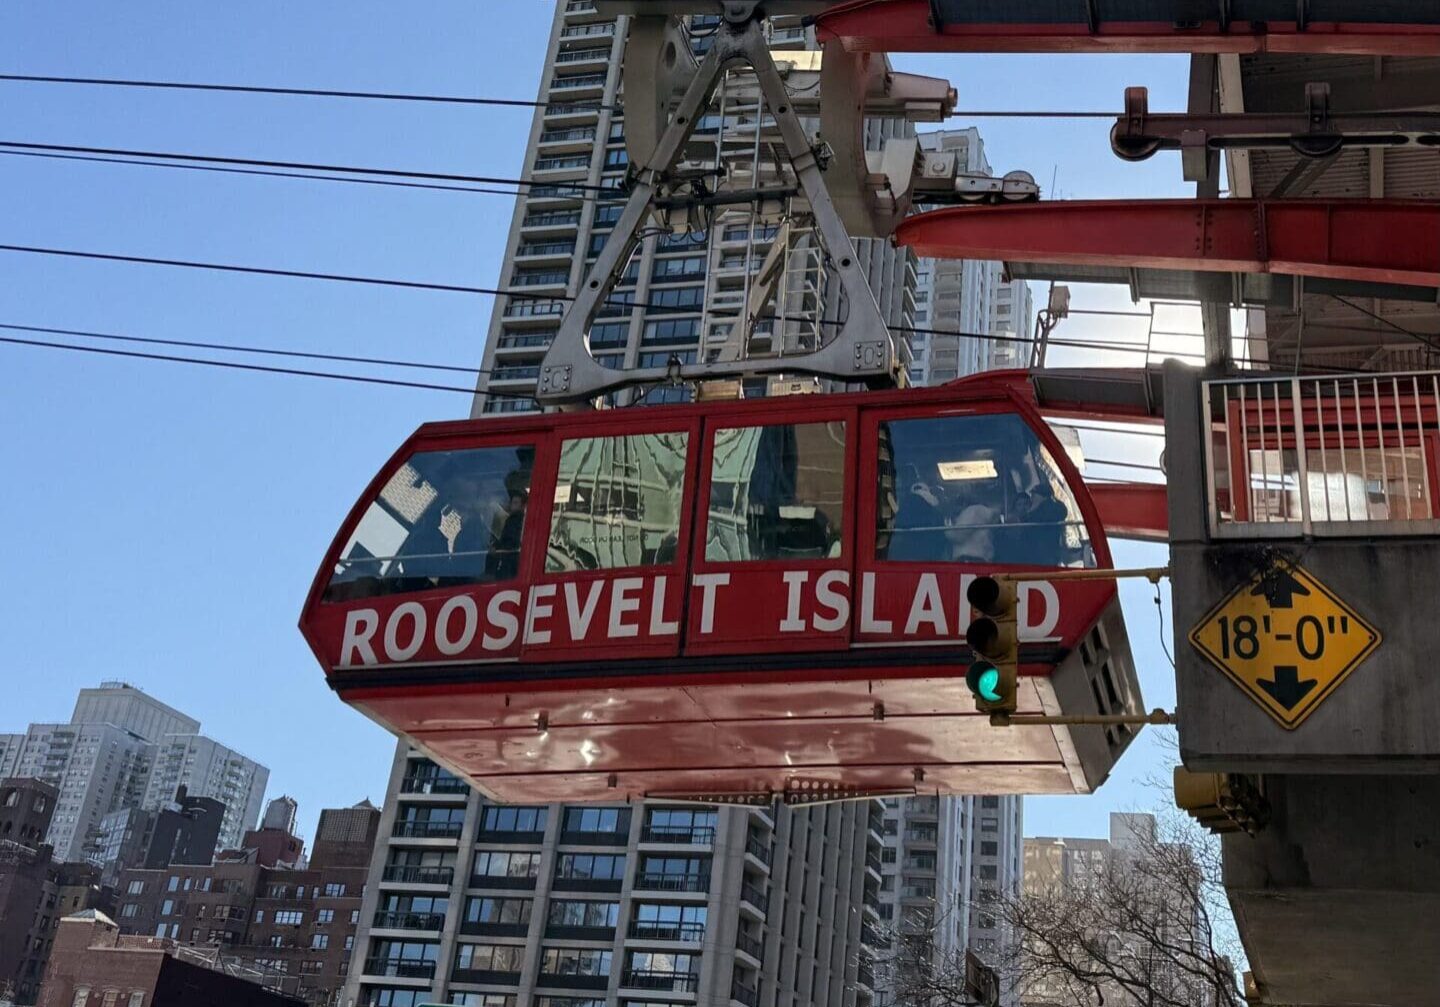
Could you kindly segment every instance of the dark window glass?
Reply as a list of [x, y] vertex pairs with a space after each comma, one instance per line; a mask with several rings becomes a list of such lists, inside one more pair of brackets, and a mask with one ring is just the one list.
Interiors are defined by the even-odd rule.
[[994, 562], [1048, 566], [1093, 566], [1095, 561], [1082, 515], [1053, 458], [1019, 416], [1005, 413], [886, 421], [879, 425], [877, 529], [877, 559], [907, 561]]
[[828, 558], [841, 556], [843, 495], [845, 483], [845, 424], [841, 422], [718, 429], [715, 435], [705, 559], [713, 562]]
[[604, 928], [612, 928], [617, 925], [619, 917], [619, 904], [614, 902], [604, 902], [577, 900], [560, 900], [551, 902], [549, 909], [548, 923], [556, 925]]
[[565, 440], [561, 451], [545, 568], [549, 572], [619, 568], [672, 563], [676, 554], [689, 435], [683, 431], [625, 436]]
[[524, 519], [532, 475], [534, 448], [528, 445], [415, 454], [390, 479], [364, 513], [341, 554], [325, 594], [325, 601], [337, 601], [513, 578], [517, 574]]
[[614, 880], [624, 877], [625, 857], [621, 855], [567, 854], [560, 854], [557, 859], [556, 878]]

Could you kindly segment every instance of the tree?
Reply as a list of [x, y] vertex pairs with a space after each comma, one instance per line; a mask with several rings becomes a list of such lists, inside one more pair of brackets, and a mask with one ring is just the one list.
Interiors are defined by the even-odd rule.
[[[1137, 815], [1123, 820], [1132, 827], [1122, 841], [1080, 849], [1059, 845], [1027, 851], [1025, 884], [1019, 893], [983, 892], [975, 907], [995, 917], [1009, 937], [1006, 947], [982, 957], [1000, 973], [1008, 1002], [1072, 1007], [1244, 1007], [1232, 962], [1239, 959], [1221, 883], [1219, 844], [1184, 817], [1168, 811], [1159, 816]], [[937, 938], [946, 911], [969, 912], [972, 906], [962, 906], [900, 918], [887, 934], [891, 948], [875, 962], [881, 983], [893, 991], [895, 1004], [907, 1007], [961, 1007], [975, 1002], [965, 990], [965, 949], [944, 950]]]

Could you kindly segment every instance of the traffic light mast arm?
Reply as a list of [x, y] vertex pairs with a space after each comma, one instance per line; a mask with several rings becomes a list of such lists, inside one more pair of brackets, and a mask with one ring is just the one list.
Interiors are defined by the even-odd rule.
[[[1170, 577], [1170, 567], [1159, 567], [1123, 569], [1091, 569], [1048, 571], [1043, 575], [1046, 581], [1102, 580], [1132, 578], [1143, 578], [1153, 584], [1158, 584], [1161, 579]], [[1007, 575], [1018, 578], [1019, 575]]]
[[1056, 715], [991, 713], [990, 718], [992, 726], [1054, 725], [1099, 726], [1132, 724], [1141, 725], [1172, 725], [1178, 723], [1178, 715], [1158, 708], [1146, 714], [1084, 715]]

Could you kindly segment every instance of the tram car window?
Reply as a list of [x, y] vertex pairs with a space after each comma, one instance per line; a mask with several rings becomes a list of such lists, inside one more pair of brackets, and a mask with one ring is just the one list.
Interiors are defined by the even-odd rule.
[[677, 554], [689, 435], [684, 431], [619, 436], [567, 439], [561, 448], [545, 567], [546, 572], [610, 569], [673, 563]]
[[534, 448], [527, 445], [419, 453], [410, 458], [387, 482], [365, 512], [339, 558], [325, 594], [325, 601], [338, 601], [514, 578], [518, 574], [520, 550], [534, 462]]
[[894, 561], [992, 563], [1071, 567], [1096, 565], [1082, 514], [1051, 455], [1019, 416], [1007, 413], [887, 420], [879, 423], [876, 559]]
[[713, 562], [839, 558], [842, 550], [842, 520], [845, 484], [845, 425], [842, 421], [724, 428], [715, 433], [711, 474], [706, 559]]

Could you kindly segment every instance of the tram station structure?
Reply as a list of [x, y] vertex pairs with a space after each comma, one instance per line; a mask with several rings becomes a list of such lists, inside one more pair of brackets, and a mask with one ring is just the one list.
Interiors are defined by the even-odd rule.
[[[301, 625], [336, 692], [496, 799], [615, 800], [656, 796], [751, 803], [944, 792], [1085, 793], [1099, 786], [1145, 717], [1113, 581], [1110, 536], [1168, 540], [1174, 609], [1183, 806], [1222, 831], [1226, 888], [1249, 960], [1256, 1005], [1432, 1005], [1440, 934], [1440, 679], [1428, 673], [1440, 630], [1416, 608], [1440, 576], [1440, 6], [1418, 0], [1176, 0], [1007, 3], [970, 0], [600, 1], [631, 18], [625, 93], [631, 171], [615, 227], [539, 367], [540, 415], [423, 426], [379, 473], [336, 536], [307, 602]], [[1189, 108], [1152, 114], [1142, 91], [1119, 95], [1111, 145], [1122, 162], [1175, 150], [1195, 200], [1046, 201], [1030, 177], [971, 178], [899, 134], [874, 151], [858, 141], [869, 113], [935, 121], [956, 106], [948, 85], [892, 72], [886, 52], [1170, 52], [1190, 54]], [[892, 331], [866, 288], [851, 236], [887, 237], [924, 255], [1003, 260], [1011, 277], [1125, 285], [1134, 297], [1192, 300], [1203, 309], [1203, 366], [1059, 371], [1044, 369], [1045, 327], [1032, 370], [986, 374], [937, 389], [908, 389]], [[681, 233], [737, 205], [767, 216], [781, 235], [722, 343], [698, 355], [628, 367], [597, 361], [587, 338], [647, 227]], [[973, 580], [994, 575], [1018, 582], [1015, 719], [977, 715], [964, 688]], [[744, 67], [768, 110], [766, 171], [729, 179], [686, 160], [688, 144], [724, 72]], [[1087, 485], [1050, 426], [1068, 418], [1164, 428], [1166, 486]], [[767, 13], [806, 14], [824, 41], [820, 135], [807, 134], [757, 25]], [[814, 338], [789, 344], [759, 336], [779, 315], [776, 281], [795, 254], [825, 265]], [[643, 410], [594, 408], [622, 388], [687, 386], [694, 403]], [[709, 14], [715, 35], [699, 60], [679, 34], [679, 15]], [[849, 391], [733, 401], [759, 378], [785, 389]], [[1193, 778], [1212, 780], [1214, 797], [1197, 803]]]

